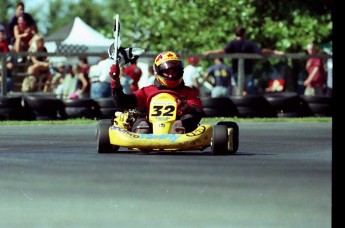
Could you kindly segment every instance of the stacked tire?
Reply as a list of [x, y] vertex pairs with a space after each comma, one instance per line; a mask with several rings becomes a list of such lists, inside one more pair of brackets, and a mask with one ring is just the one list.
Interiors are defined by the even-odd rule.
[[22, 97], [20, 96], [0, 96], [0, 120], [30, 120], [34, 119], [33, 115], [30, 111], [30, 110], [25, 109], [22, 104]]
[[98, 119], [100, 115], [99, 107], [96, 101], [90, 98], [82, 98], [78, 99], [71, 99], [63, 100], [63, 102], [65, 107], [65, 111], [68, 119], [82, 118], [91, 119]]
[[24, 98], [24, 107], [28, 110], [30, 110], [32, 114], [33, 113], [35, 121], [36, 120], [49, 120], [66, 119], [66, 116], [67, 117], [65, 112], [64, 105], [61, 99], [58, 99], [54, 97], [46, 96], [25, 95]]
[[247, 96], [231, 96], [230, 98], [232, 102], [236, 105], [238, 112], [238, 117], [245, 118], [252, 118], [256, 117], [260, 118], [267, 117], [277, 117], [276, 113], [270, 104], [263, 96], [255, 95], [249, 95]]
[[314, 116], [321, 117], [328, 117], [332, 116], [332, 109], [331, 104], [332, 98], [327, 96], [306, 96], [302, 95], [301, 97], [307, 104]]
[[304, 117], [313, 116], [313, 114], [308, 105], [297, 93], [273, 93], [271, 94], [265, 94], [264, 96], [267, 101], [268, 101], [275, 111], [278, 118], [279, 117]]
[[100, 99], [95, 99], [95, 102], [98, 104], [100, 113], [100, 118], [103, 119], [110, 119], [114, 117], [116, 111], [123, 111], [123, 109], [119, 108], [116, 107], [114, 102], [113, 99], [114, 98], [98, 98]]
[[234, 103], [227, 97], [221, 97], [219, 98], [202, 98], [202, 102], [204, 107], [204, 110], [206, 117], [233, 117], [238, 116], [238, 111]]

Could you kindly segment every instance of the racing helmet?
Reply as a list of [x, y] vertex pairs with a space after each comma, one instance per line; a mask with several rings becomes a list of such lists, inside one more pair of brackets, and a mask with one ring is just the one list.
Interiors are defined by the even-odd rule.
[[[155, 71], [157, 81], [164, 86], [168, 88], [174, 88], [178, 86], [181, 82], [183, 77], [183, 70], [184, 68], [183, 63], [180, 57], [177, 53], [170, 51], [166, 51], [161, 53], [155, 58], [155, 60], [153, 65], [154, 73]], [[174, 73], [168, 74], [164, 73], [164, 71], [170, 69]]]

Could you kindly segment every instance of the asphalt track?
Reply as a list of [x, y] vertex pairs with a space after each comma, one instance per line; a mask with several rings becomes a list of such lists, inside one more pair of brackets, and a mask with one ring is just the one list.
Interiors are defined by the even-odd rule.
[[240, 131], [240, 143], [237, 155], [231, 156], [212, 156], [209, 150], [176, 154], [152, 154], [148, 155], [124, 151], [118, 154], [96, 154], [95, 124], [83, 125], [33, 126], [0, 126], [0, 227], [158, 227], [257, 227], [303, 227], [324, 228], [331, 227], [332, 219], [332, 123], [239, 123]]

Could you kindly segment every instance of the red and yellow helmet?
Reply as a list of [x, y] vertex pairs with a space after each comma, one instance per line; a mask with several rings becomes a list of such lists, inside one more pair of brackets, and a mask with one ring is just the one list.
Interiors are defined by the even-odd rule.
[[[156, 76], [157, 81], [161, 83], [164, 86], [168, 88], [174, 88], [178, 86], [181, 82], [183, 77], [183, 70], [184, 68], [183, 63], [180, 57], [177, 53], [170, 51], [166, 51], [161, 53], [155, 58], [155, 60], [153, 66]], [[165, 74], [163, 74], [165, 70], [167, 70], [171, 68], [174, 73], [172, 75], [168, 76]]]

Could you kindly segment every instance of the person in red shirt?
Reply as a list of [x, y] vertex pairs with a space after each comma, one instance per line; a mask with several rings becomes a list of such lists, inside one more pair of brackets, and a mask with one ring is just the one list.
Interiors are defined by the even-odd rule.
[[[177, 53], [170, 51], [166, 51], [159, 54], [155, 59], [153, 66], [156, 78], [153, 85], [150, 85], [137, 90], [132, 94], [124, 94], [123, 89], [120, 83], [119, 74], [119, 66], [114, 64], [111, 66], [109, 74], [112, 79], [111, 85], [113, 98], [116, 106], [121, 108], [128, 109], [137, 108], [147, 113], [149, 107], [148, 98], [153, 94], [161, 90], [170, 90], [179, 94], [177, 115], [177, 119], [173, 125], [173, 131], [170, 133], [180, 133], [193, 131], [198, 125], [201, 119], [204, 115], [202, 102], [195, 90], [185, 85], [183, 79], [183, 70], [184, 68], [183, 63], [180, 57]], [[146, 117], [144, 118], [139, 118], [132, 127], [133, 131], [140, 133], [149, 133], [148, 129], [137, 129], [138, 126], [152, 127]]]
[[[323, 96], [324, 94], [324, 89], [326, 86], [326, 72], [324, 68], [324, 62], [322, 58], [320, 57], [311, 57], [313, 58], [309, 58], [306, 65], [306, 69], [308, 73], [308, 78], [304, 81], [304, 85], [306, 86], [304, 95], [309, 96]], [[316, 55], [321, 53], [318, 51], [316, 43], [312, 42], [307, 45], [307, 51], [309, 55]]]
[[21, 16], [18, 16], [18, 21], [16, 25], [14, 27], [14, 36], [15, 40], [14, 42], [13, 49], [15, 52], [28, 51], [29, 47], [31, 43], [30, 42], [33, 37], [36, 33], [32, 26], [28, 25], [28, 24], [24, 16], [23, 15], [19, 15]]
[[6, 53], [10, 52], [8, 41], [7, 42], [6, 35], [5, 30], [4, 30], [0, 28], [0, 52], [6, 52]]
[[[12, 79], [12, 70], [14, 66], [12, 58], [8, 57], [6, 63], [6, 71], [7, 73], [6, 82], [7, 91], [11, 91], [12, 89], [13, 82]], [[1, 24], [0, 29], [0, 52], [9, 53], [10, 51], [8, 42], [6, 37], [6, 33], [3, 26]], [[1, 70], [2, 72], [1, 65], [0, 67], [0, 84], [2, 83]], [[1, 92], [2, 94], [2, 90], [0, 85], [0, 94]]]
[[129, 66], [125, 68], [124, 67], [125, 71], [124, 73], [133, 79], [133, 81], [131, 87], [131, 92], [137, 91], [139, 87], [138, 88], [138, 83], [142, 75], [142, 72], [140, 68], [138, 67], [136, 62], [134, 63], [133, 63]]

